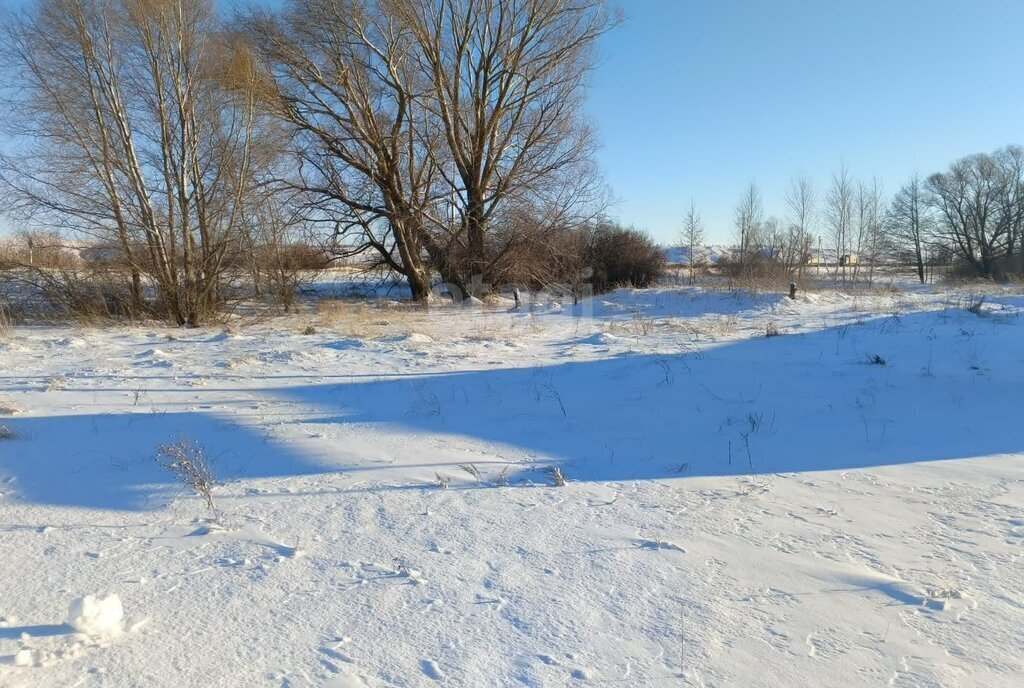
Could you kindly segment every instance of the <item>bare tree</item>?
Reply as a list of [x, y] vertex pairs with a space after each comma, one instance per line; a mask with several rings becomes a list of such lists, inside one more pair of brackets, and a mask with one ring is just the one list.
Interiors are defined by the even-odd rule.
[[1001, 260], [1013, 255], [1024, 218], [1024, 183], [1021, 160], [1024, 155], [1019, 148], [1011, 147], [998, 151], [992, 155], [981, 154], [969, 156], [954, 163], [947, 172], [935, 174], [928, 178], [926, 185], [929, 203], [936, 211], [939, 221], [938, 228], [961, 259], [973, 268], [979, 276], [990, 278], [994, 276]]
[[618, 17], [607, 9], [605, 0], [581, 0], [569, 4], [561, 0], [377, 0], [410, 33], [426, 87], [420, 98], [442, 135], [444, 146], [428, 149], [450, 192], [454, 226], [435, 225], [464, 283], [491, 280], [491, 268], [507, 246], [488, 251], [489, 224], [507, 203], [551, 204], [567, 178], [591, 173], [595, 140], [581, 113], [587, 77], [594, 66], [596, 40], [617, 23]]
[[436, 128], [422, 97], [426, 87], [420, 75], [413, 33], [381, 2], [354, 0], [291, 0], [280, 18], [268, 12], [255, 12], [244, 20], [248, 32], [267, 65], [273, 82], [272, 105], [276, 113], [293, 129], [299, 170], [296, 178], [283, 180], [286, 185], [306, 195], [312, 217], [334, 224], [339, 240], [353, 244], [348, 235], [355, 234], [355, 251], [374, 249], [385, 266], [405, 277], [415, 301], [428, 297], [431, 277], [424, 261], [424, 250], [441, 257], [442, 250], [429, 245], [431, 236], [425, 232], [425, 219], [444, 194], [436, 185], [438, 155], [434, 154]]
[[274, 145], [265, 146], [256, 106], [261, 84], [254, 60], [243, 44], [224, 32], [206, 0], [43, 0], [6, 24], [5, 61], [19, 72], [13, 107], [26, 147], [0, 161], [0, 176], [24, 213], [40, 224], [62, 227], [80, 235], [117, 246], [130, 269], [134, 307], [141, 307], [145, 277], [154, 283], [159, 313], [180, 324], [196, 324], [214, 312], [222, 297], [223, 279], [237, 250], [244, 199]]
[[793, 178], [786, 196], [786, 203], [790, 212], [792, 237], [792, 243], [798, 253], [795, 257], [798, 273], [802, 278], [806, 264], [809, 260], [816, 217], [817, 196], [812, 182], [808, 177], [798, 176]]
[[898, 251], [912, 255], [920, 282], [924, 284], [926, 279], [925, 266], [926, 251], [935, 229], [931, 208], [927, 205], [924, 182], [916, 172], [900, 189], [891, 200], [886, 217], [886, 226], [890, 237]]
[[687, 254], [689, 270], [689, 283], [694, 285], [695, 277], [695, 268], [704, 265], [704, 252], [705, 232], [702, 219], [696, 208], [692, 198], [690, 207], [684, 220], [680, 236], [680, 244]]
[[855, 202], [854, 234], [851, 244], [857, 259], [853, 266], [853, 283], [856, 284], [863, 266], [868, 266], [868, 283], [873, 281], [875, 267], [884, 252], [885, 237], [883, 233], [883, 190], [877, 179], [873, 179], [871, 184], [857, 183]]
[[844, 284], [847, 277], [847, 264], [857, 259], [851, 253], [850, 247], [853, 230], [855, 198], [856, 192], [854, 183], [847, 167], [843, 163], [838, 172], [833, 174], [830, 187], [825, 197], [824, 208], [824, 221], [831, 249], [835, 252], [836, 270], [833, 278], [837, 281], [841, 268]]
[[760, 192], [755, 181], [750, 181], [734, 210], [735, 229], [739, 252], [739, 267], [741, 275], [747, 275], [749, 268], [749, 264], [753, 259], [759, 245], [759, 236], [764, 220], [764, 214]]

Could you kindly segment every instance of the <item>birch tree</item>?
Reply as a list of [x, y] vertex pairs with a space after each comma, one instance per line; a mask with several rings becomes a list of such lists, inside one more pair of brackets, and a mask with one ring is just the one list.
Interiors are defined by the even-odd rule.
[[803, 277], [805, 266], [809, 259], [816, 218], [816, 209], [817, 197], [813, 183], [808, 177], [798, 176], [792, 179], [785, 200], [790, 213], [792, 234], [796, 252], [796, 261], [798, 276]]
[[20, 209], [40, 223], [60, 226], [78, 235], [117, 245], [130, 272], [133, 306], [142, 308], [147, 283], [154, 287], [154, 309], [177, 324], [197, 324], [212, 315], [223, 297], [224, 277], [238, 251], [243, 201], [255, 182], [258, 169], [274, 156], [275, 145], [265, 138], [257, 109], [261, 79], [247, 47], [224, 31], [208, 3], [201, 0], [42, 0], [6, 24], [5, 61], [19, 73], [12, 106], [25, 147], [0, 161], [0, 176]]
[[844, 284], [847, 278], [847, 264], [851, 251], [851, 236], [853, 231], [855, 196], [855, 186], [848, 169], [844, 164], [832, 177], [830, 186], [824, 200], [823, 218], [830, 248], [835, 252], [836, 271], [832, 278], [837, 281], [841, 270]]

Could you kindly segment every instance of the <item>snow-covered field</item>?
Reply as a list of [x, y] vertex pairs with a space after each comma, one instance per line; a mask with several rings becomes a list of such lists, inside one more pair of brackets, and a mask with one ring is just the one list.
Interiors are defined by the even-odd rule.
[[[874, 685], [1017, 686], [1024, 682], [1024, 296], [993, 292], [980, 308], [963, 292], [806, 293], [798, 299], [678, 290], [620, 291], [575, 308], [544, 304], [529, 312], [509, 312], [506, 304], [413, 310], [389, 304], [324, 308], [318, 313], [221, 330], [21, 328], [0, 345], [0, 422], [14, 436], [0, 440], [0, 686], [771, 686]], [[199, 442], [215, 460], [217, 516], [156, 463], [157, 446], [181, 439]], [[555, 466], [569, 483], [552, 486]]]

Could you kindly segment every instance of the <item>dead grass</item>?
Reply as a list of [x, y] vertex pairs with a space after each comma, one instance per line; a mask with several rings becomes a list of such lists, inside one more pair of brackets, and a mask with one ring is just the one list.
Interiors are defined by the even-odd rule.
[[8, 308], [5, 304], [0, 304], [0, 341], [10, 340], [13, 336], [13, 324], [10, 312]]
[[395, 302], [375, 302], [371, 303], [340, 300], [324, 300], [316, 303], [315, 312], [320, 327], [348, 337], [363, 339], [371, 339], [385, 336], [404, 335], [410, 334], [425, 323], [426, 313], [422, 307]]

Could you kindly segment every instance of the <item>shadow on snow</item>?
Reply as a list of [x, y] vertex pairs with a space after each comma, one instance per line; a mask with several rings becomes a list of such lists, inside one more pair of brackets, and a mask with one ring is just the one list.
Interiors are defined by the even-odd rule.
[[[512, 484], [556, 463], [572, 481], [614, 481], [845, 469], [1020, 452], [1024, 443], [1020, 422], [1021, 330], [958, 310], [883, 318], [803, 334], [752, 338], [678, 355], [604, 354], [596, 360], [575, 360], [538, 367], [506, 368], [371, 379], [360, 375], [327, 383], [254, 390], [262, 395], [299, 403], [307, 409], [291, 422], [335, 428], [354, 425], [380, 433], [380, 449], [365, 441], [358, 448], [327, 439], [320, 455], [266, 438], [257, 427], [223, 416], [198, 413], [135, 413], [15, 419], [10, 424], [22, 438], [0, 444], [0, 472], [17, 477], [14, 487], [27, 502], [127, 509], [151, 508], [166, 497], [170, 479], [153, 461], [154, 446], [181, 434], [201, 442], [215, 459], [222, 480], [376, 470], [388, 488], [422, 484], [434, 471], [475, 462], [491, 477], [506, 464]], [[598, 337], [574, 345], [580, 358], [587, 358], [585, 347], [604, 348]], [[868, 363], [876, 353], [886, 364]]]

